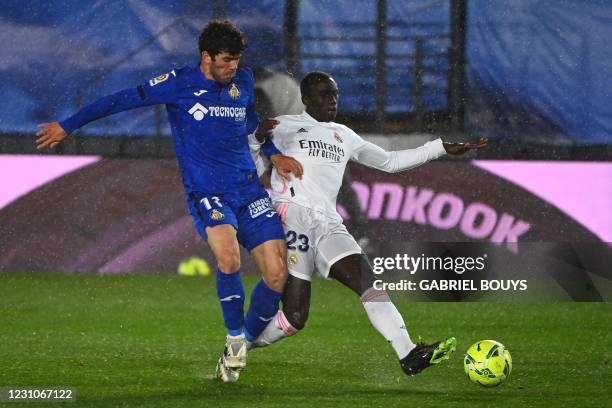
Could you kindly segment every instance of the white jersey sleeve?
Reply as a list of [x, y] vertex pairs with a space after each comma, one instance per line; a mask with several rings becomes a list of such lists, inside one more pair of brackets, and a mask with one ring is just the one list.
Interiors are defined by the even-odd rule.
[[[262, 147], [263, 143], [260, 143], [255, 136], [255, 132], [248, 135], [248, 139], [249, 149], [253, 160], [256, 166], [258, 177], [260, 177], [267, 169], [270, 161], [264, 156]], [[280, 122], [273, 130], [271, 134], [272, 141], [279, 151], [284, 155], [284, 148], [283, 144], [285, 140], [284, 134], [286, 131], [282, 122]]]
[[370, 167], [383, 171], [391, 173], [407, 170], [421, 165], [438, 158], [446, 153], [440, 138], [426, 143], [418, 148], [389, 152], [374, 144], [364, 140], [352, 131], [355, 144], [351, 160]]
[[248, 141], [250, 153], [257, 170], [258, 177], [265, 173], [267, 166], [266, 160], [264, 159], [261, 147], [262, 144], [257, 140], [254, 133], [248, 135]]

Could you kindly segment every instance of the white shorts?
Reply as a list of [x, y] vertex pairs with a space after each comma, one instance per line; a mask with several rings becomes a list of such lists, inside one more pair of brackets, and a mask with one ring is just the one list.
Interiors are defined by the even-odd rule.
[[324, 278], [328, 278], [331, 266], [339, 260], [349, 255], [362, 253], [362, 249], [357, 243], [341, 221], [329, 218], [322, 213], [310, 209], [293, 203], [279, 203], [276, 207], [281, 218], [286, 235], [287, 245], [287, 256], [288, 270], [291, 275], [303, 280], [311, 281], [315, 271]]

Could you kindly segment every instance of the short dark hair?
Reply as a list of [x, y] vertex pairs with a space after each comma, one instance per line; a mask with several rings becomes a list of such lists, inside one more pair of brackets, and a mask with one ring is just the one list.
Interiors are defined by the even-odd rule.
[[310, 95], [311, 89], [319, 83], [324, 80], [331, 79], [331, 75], [327, 73], [320, 71], [314, 71], [307, 73], [300, 83], [300, 91], [302, 96], [306, 95]]
[[224, 52], [234, 55], [243, 53], [247, 47], [247, 44], [243, 32], [234, 24], [227, 20], [211, 20], [202, 31], [199, 38], [199, 47], [200, 53], [206, 50], [212, 59], [219, 53]]

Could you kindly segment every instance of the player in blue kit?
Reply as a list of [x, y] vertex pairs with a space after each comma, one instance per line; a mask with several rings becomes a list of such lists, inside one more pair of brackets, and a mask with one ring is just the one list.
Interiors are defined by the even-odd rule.
[[[36, 144], [39, 149], [57, 146], [77, 129], [94, 120], [129, 109], [159, 104], [166, 104], [176, 154], [190, 211], [198, 231], [211, 247], [218, 265], [216, 277], [217, 291], [228, 333], [224, 351], [217, 365], [217, 376], [225, 382], [236, 381], [241, 370], [246, 366], [247, 342], [256, 339], [276, 313], [287, 275], [285, 236], [280, 220], [259, 180], [247, 141], [250, 135], [260, 141], [266, 140], [275, 125], [274, 121], [264, 121], [260, 126], [254, 104], [253, 76], [249, 70], [238, 68], [238, 62], [246, 46], [243, 33], [229, 21], [214, 20], [204, 28], [199, 38], [200, 61], [195, 65], [173, 70], [139, 85], [99, 99], [63, 121], [41, 124]], [[244, 314], [245, 292], [241, 281], [239, 243], [252, 254], [263, 276], [252, 292], [249, 310]], [[281, 154], [270, 141], [266, 141], [262, 148], [282, 176], [292, 172], [300, 178], [302, 169], [298, 162]]]

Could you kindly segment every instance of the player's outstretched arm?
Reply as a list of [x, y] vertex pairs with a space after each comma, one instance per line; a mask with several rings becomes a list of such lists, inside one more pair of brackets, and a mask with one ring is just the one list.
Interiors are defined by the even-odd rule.
[[484, 138], [481, 138], [475, 142], [461, 143], [453, 143], [443, 142], [443, 146], [447, 153], [453, 155], [461, 155], [471, 150], [476, 150], [484, 148], [488, 146], [488, 139]]
[[163, 81], [155, 82], [158, 78], [132, 88], [128, 88], [111, 95], [107, 95], [84, 107], [80, 111], [60, 122], [44, 123], [37, 125], [42, 129], [37, 133], [38, 137], [36, 143], [38, 149], [55, 147], [64, 140], [73, 132], [88, 123], [107, 116], [135, 108], [160, 104], [169, 104], [174, 102], [176, 83], [174, 79], [176, 75], [174, 71], [164, 75]]
[[488, 139], [480, 139], [479, 141], [471, 143], [446, 143], [437, 139], [417, 148], [397, 151], [386, 151], [378, 146], [363, 140], [361, 145], [353, 155], [352, 159], [362, 164], [387, 172], [393, 173], [411, 169], [419, 166], [437, 158], [445, 154], [459, 155], [471, 150], [480, 149], [486, 147], [488, 143]]
[[36, 143], [37, 149], [50, 148], [54, 148], [68, 137], [67, 133], [61, 126], [58, 122], [54, 122], [50, 123], [42, 123], [37, 126], [41, 129], [36, 133], [37, 138]]

